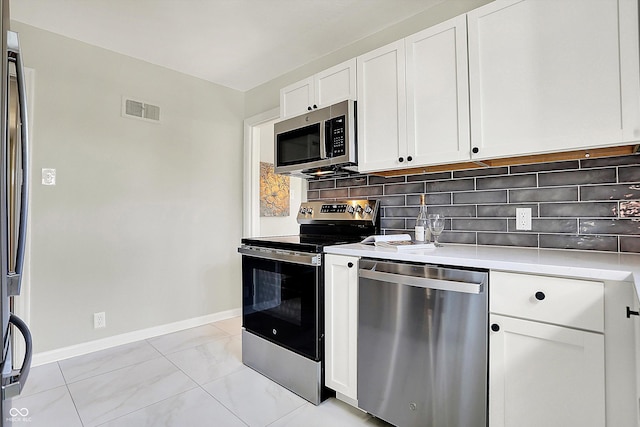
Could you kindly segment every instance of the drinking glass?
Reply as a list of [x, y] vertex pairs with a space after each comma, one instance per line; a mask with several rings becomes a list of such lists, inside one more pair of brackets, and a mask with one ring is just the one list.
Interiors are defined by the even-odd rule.
[[429, 214], [427, 218], [428, 226], [434, 239], [433, 242], [436, 247], [442, 247], [442, 245], [437, 241], [444, 228], [445, 224], [445, 216], [442, 214]]

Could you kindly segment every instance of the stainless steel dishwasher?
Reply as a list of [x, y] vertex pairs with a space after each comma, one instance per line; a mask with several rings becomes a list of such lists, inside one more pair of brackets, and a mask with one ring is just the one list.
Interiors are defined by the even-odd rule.
[[487, 296], [488, 272], [454, 267], [362, 259], [359, 270], [358, 324], [358, 407], [399, 427], [487, 427], [488, 375], [488, 300]]

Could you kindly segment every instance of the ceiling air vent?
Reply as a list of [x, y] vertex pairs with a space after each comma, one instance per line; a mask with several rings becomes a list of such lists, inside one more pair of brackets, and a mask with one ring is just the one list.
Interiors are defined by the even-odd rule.
[[125, 117], [135, 118], [150, 121], [158, 122], [160, 119], [160, 108], [159, 106], [128, 98], [123, 98], [122, 115]]

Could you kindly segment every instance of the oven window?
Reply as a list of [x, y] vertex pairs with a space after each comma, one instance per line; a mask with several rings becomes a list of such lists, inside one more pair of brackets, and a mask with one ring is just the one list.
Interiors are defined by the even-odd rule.
[[297, 326], [302, 326], [302, 298], [296, 292], [285, 289], [285, 299], [282, 294], [283, 286], [288, 286], [282, 282], [289, 278], [280, 273], [269, 271], [254, 269], [253, 272], [254, 276], [252, 280], [253, 286], [253, 299], [252, 310], [255, 312], [268, 312], [273, 316], [279, 319]]
[[243, 256], [243, 326], [249, 331], [315, 360], [319, 357], [318, 332], [318, 285], [320, 278], [320, 268], [316, 267], [279, 261]]

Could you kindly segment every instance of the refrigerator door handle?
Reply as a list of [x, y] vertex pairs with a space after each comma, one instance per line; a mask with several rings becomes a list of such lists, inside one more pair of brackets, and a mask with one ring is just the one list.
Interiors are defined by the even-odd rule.
[[3, 377], [2, 382], [2, 398], [6, 399], [18, 396], [21, 392], [27, 380], [30, 370], [33, 351], [32, 344], [32, 337], [29, 329], [25, 322], [17, 316], [12, 313], [10, 313], [9, 324], [15, 326], [22, 335], [24, 339], [26, 348], [23, 362], [20, 369], [12, 371], [8, 377]]
[[17, 33], [11, 32], [8, 33], [8, 60], [15, 64], [18, 93], [19, 114], [20, 116], [19, 124], [21, 139], [21, 154], [22, 178], [19, 227], [17, 243], [17, 253], [16, 258], [15, 273], [8, 273], [8, 296], [20, 295], [22, 271], [23, 273], [27, 228], [28, 207], [29, 199], [29, 179], [30, 175], [29, 164], [29, 148], [26, 94], [26, 88], [24, 78], [24, 70], [19, 45]]

